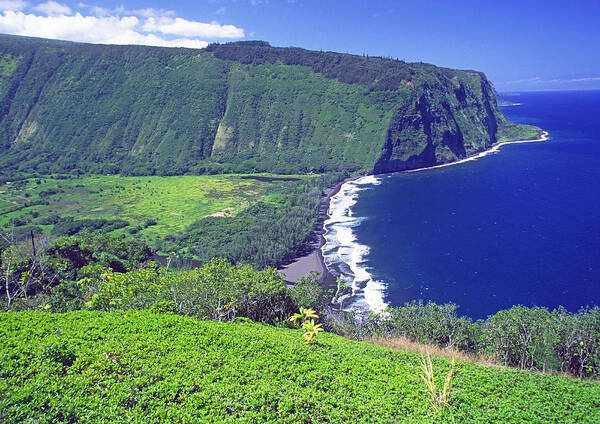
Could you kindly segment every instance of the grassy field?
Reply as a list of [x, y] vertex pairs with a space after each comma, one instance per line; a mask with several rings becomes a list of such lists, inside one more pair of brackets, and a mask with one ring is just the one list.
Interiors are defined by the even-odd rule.
[[[50, 216], [69, 216], [78, 219], [124, 219], [130, 226], [116, 231], [125, 232], [134, 227], [141, 227], [139, 233], [150, 239], [181, 231], [194, 222], [208, 216], [233, 216], [259, 201], [276, 204], [280, 201], [282, 192], [292, 182], [300, 183], [311, 176], [281, 176], [271, 175], [253, 176], [234, 175], [124, 177], [116, 175], [104, 176], [86, 176], [66, 179], [40, 178], [0, 185], [0, 227], [9, 227], [11, 223], [37, 225], [46, 231], [52, 231], [52, 225], [43, 225]], [[157, 225], [143, 226], [149, 220], [155, 220]]]
[[[420, 355], [352, 341], [327, 333], [319, 335], [320, 345], [304, 345], [301, 331], [245, 322], [227, 323], [204, 321], [168, 314], [157, 315], [147, 311], [102, 313], [82, 311], [64, 314], [53, 314], [42, 312], [1, 313], [0, 321], [0, 422], [112, 422], [152, 422], [335, 423], [597, 423], [600, 419], [600, 383], [482, 366], [458, 361], [450, 406], [439, 414], [431, 410], [419, 367]], [[448, 359], [434, 359], [433, 364], [439, 383], [450, 366]]]
[[7, 210], [15, 205], [15, 203], [10, 201], [4, 200], [0, 200], [0, 213]]

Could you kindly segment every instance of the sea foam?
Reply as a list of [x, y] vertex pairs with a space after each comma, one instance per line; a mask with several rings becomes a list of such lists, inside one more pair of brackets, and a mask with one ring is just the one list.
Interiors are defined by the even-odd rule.
[[323, 258], [328, 269], [335, 277], [343, 280], [346, 286], [351, 287], [351, 292], [337, 300], [347, 310], [357, 310], [379, 312], [383, 311], [387, 306], [384, 300], [384, 283], [373, 279], [365, 262], [367, 256], [369, 252], [369, 247], [358, 242], [353, 230], [362, 222], [364, 218], [353, 216], [352, 207], [356, 204], [359, 192], [381, 183], [380, 178], [373, 176], [365, 176], [353, 181], [347, 182], [342, 185], [338, 193], [331, 197], [327, 220], [324, 223], [324, 234], [325, 242], [322, 248]]

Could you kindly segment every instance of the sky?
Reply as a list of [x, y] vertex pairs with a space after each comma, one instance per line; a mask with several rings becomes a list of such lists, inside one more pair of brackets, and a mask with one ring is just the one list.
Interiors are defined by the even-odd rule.
[[499, 92], [552, 90], [600, 89], [600, 0], [543, 1], [431, 0], [410, 1], [292, 0], [172, 0], [168, 2], [153, 0], [87, 0], [77, 1], [0, 0], [0, 33], [108, 44], [139, 44], [178, 47], [202, 48], [209, 43], [245, 40], [265, 40], [276, 46], [293, 46], [311, 49], [397, 58], [412, 62], [422, 61], [446, 67], [484, 71]]

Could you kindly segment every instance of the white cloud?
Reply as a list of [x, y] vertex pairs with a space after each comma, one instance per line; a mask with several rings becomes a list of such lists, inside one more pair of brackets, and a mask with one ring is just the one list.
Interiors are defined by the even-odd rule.
[[176, 15], [175, 11], [162, 9], [144, 8], [146, 9], [142, 9], [131, 11], [131, 13], [137, 15], [149, 18], [152, 17], [173, 17]]
[[141, 28], [148, 32], [159, 32], [166, 35], [175, 35], [193, 37], [220, 38], [240, 38], [244, 37], [244, 30], [231, 25], [221, 25], [216, 22], [206, 23], [191, 21], [181, 18], [159, 18], [149, 17]]
[[217, 9], [215, 13], [219, 15], [221, 15], [225, 13], [226, 12], [226, 8], [224, 7], [220, 7], [222, 8]]
[[[68, 7], [53, 1], [48, 1], [32, 8], [30, 13], [22, 12], [17, 5], [11, 8], [0, 8], [0, 33], [94, 43], [113, 44], [133, 44], [175, 47], [204, 48], [209, 43], [202, 39], [244, 38], [244, 29], [230, 25], [222, 25], [216, 22], [205, 23], [187, 20], [176, 16], [174, 11], [162, 9], [152, 9], [128, 10], [122, 6], [112, 10], [83, 3], [77, 3], [77, 9], [82, 10], [75, 13]], [[6, 0], [0, 0], [0, 7], [10, 2]], [[23, 0], [10, 0], [11, 4]], [[23, 2], [21, 9], [27, 6]], [[32, 11], [43, 13], [39, 14]]]
[[102, 42], [134, 30], [139, 23], [138, 17], [126, 17], [122, 18], [112, 17], [105, 18], [90, 16], [83, 16], [78, 13], [71, 16], [62, 15], [56, 16], [42, 16], [20, 12], [8, 11], [0, 14], [0, 32], [38, 37], [53, 38], [75, 41]]
[[0, 0], [0, 10], [3, 11], [13, 11], [20, 10], [24, 9], [27, 5], [27, 2], [26, 2], [22, 0]]
[[43, 13], [47, 15], [70, 15], [72, 12], [70, 8], [64, 4], [60, 4], [54, 1], [50, 1], [43, 3], [39, 4], [32, 9], [34, 10]]

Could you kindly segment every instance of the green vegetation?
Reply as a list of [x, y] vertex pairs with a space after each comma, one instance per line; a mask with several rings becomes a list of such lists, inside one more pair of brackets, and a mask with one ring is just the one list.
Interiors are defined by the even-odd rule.
[[286, 191], [272, 193], [272, 199], [277, 201], [280, 205], [264, 202], [258, 202], [233, 217], [208, 217], [191, 224], [183, 234], [170, 235], [160, 244], [156, 245], [157, 250], [181, 252], [185, 255], [199, 259], [204, 263], [213, 257], [224, 257], [235, 263], [249, 263], [260, 268], [267, 266], [278, 266], [310, 248], [314, 241], [314, 230], [317, 223], [319, 207], [323, 191], [341, 179], [344, 174], [328, 174], [306, 180], [301, 184], [293, 184], [287, 185]]
[[[513, 423], [594, 423], [599, 420], [600, 386], [595, 382], [539, 375], [515, 370], [484, 367], [457, 361], [451, 404], [441, 412], [432, 411], [426, 389], [419, 375], [420, 356], [348, 340], [328, 333], [321, 333], [318, 345], [306, 345], [300, 336], [302, 331], [245, 322], [220, 323], [146, 311], [114, 312], [109, 313], [88, 311], [54, 314], [33, 311], [21, 313], [2, 313], [0, 321], [0, 420], [7, 423], [32, 421], [51, 422], [274, 422], [438, 423], [442, 422]], [[450, 360], [433, 359], [434, 368], [444, 374], [450, 369]]]
[[507, 125], [504, 130], [502, 135], [498, 138], [498, 142], [503, 142], [517, 140], [525, 140], [537, 138], [541, 132], [539, 128], [521, 124], [513, 124], [511, 125]]
[[[404, 422], [556, 422], [591, 423], [600, 419], [600, 385], [594, 381], [587, 382], [508, 369], [492, 368], [437, 359], [426, 365], [425, 386], [418, 367], [421, 356], [345, 340], [324, 330], [354, 338], [399, 337], [469, 352], [484, 352], [501, 364], [546, 372], [556, 370], [582, 377], [597, 377], [600, 369], [600, 309], [594, 307], [572, 315], [563, 310], [550, 312], [542, 308], [515, 307], [475, 323], [457, 315], [455, 305], [413, 304], [388, 310], [385, 314], [356, 317], [334, 311], [329, 303], [332, 293], [326, 293], [312, 274], [290, 289], [274, 269], [256, 270], [247, 265], [232, 266], [225, 259], [214, 259], [193, 270], [166, 269], [149, 262], [151, 252], [143, 242], [84, 232], [76, 236], [63, 237], [46, 245], [38, 237], [35, 252], [27, 242], [2, 244], [0, 279], [3, 285], [2, 300], [6, 309], [28, 311], [0, 314], [0, 421], [87, 422], [171, 421], [176, 422], [320, 422], [325, 419], [336, 422]], [[447, 376], [441, 383], [433, 373]], [[300, 329], [288, 329], [295, 320]], [[261, 326], [249, 320], [275, 325]]]
[[[240, 175], [150, 177], [126, 177], [112, 175], [57, 178], [48, 177], [31, 179], [0, 185], [0, 198], [4, 212], [0, 217], [0, 225], [7, 228], [14, 219], [40, 226], [51, 231], [54, 224], [49, 223], [55, 215], [61, 218], [68, 216], [78, 219], [121, 219], [130, 223], [131, 227], [142, 226], [138, 233], [163, 236], [181, 231], [199, 219], [209, 216], [233, 216], [242, 210], [260, 201], [275, 205], [279, 204], [278, 200], [289, 187], [300, 184], [311, 177], [301, 176], [279, 178], [275, 175], [267, 177], [267, 181]], [[144, 225], [149, 220], [156, 221], [151, 226]], [[15, 212], [6, 212], [11, 205]]]
[[125, 272], [140, 268], [151, 258], [150, 249], [140, 240], [125, 240], [105, 234], [92, 234], [84, 232], [80, 235], [60, 238], [50, 243], [46, 237], [38, 237], [32, 240], [18, 241], [5, 234], [0, 232], [0, 276], [2, 284], [2, 302], [6, 309], [34, 307], [41, 301], [47, 302], [55, 310], [72, 310], [81, 308], [83, 301], [81, 288], [75, 281], [87, 274], [89, 269], [108, 269], [120, 272]]
[[173, 253], [205, 262], [216, 256], [226, 257], [235, 263], [246, 262], [262, 267], [279, 264], [310, 244], [322, 190], [338, 181], [343, 175], [280, 176], [267, 174], [256, 175], [234, 175], [122, 177], [118, 176], [45, 177], [0, 184], [0, 228], [26, 235], [31, 231], [48, 233], [55, 237], [76, 234], [82, 230], [110, 232], [128, 237], [134, 236], [146, 240], [157, 252]]
[[287, 293], [286, 287], [280, 275], [273, 268], [262, 271], [256, 271], [249, 266], [233, 267], [223, 259], [214, 259], [201, 267], [186, 271], [177, 271], [168, 273], [154, 266], [150, 266], [139, 271], [120, 273], [97, 267], [89, 269], [89, 274], [78, 282], [82, 289], [86, 308], [106, 311], [128, 309], [165, 308], [168, 304], [170, 311], [180, 314], [222, 321], [243, 317], [258, 321], [273, 323], [284, 321], [286, 316], [294, 306]]
[[516, 306], [476, 322], [458, 315], [456, 304], [410, 303], [402, 307], [388, 309], [385, 313], [362, 316], [340, 313], [329, 303], [333, 293], [328, 293], [318, 284], [318, 275], [311, 274], [289, 289], [285, 284], [282, 275], [270, 268], [258, 271], [247, 265], [232, 266], [225, 259], [213, 259], [198, 268], [186, 270], [159, 267], [152, 261], [149, 248], [140, 241], [132, 242], [102, 234], [84, 234], [61, 238], [43, 247], [40, 241], [34, 255], [28, 241], [7, 246], [2, 253], [0, 275], [3, 286], [2, 299], [7, 309], [39, 309], [61, 312], [82, 308], [110, 311], [126, 309], [166, 310], [183, 315], [220, 320], [232, 320], [241, 317], [272, 324], [291, 322], [289, 317], [306, 330], [311, 341], [319, 332], [315, 320], [317, 313], [325, 330], [356, 339], [387, 338], [404, 338], [416, 342], [488, 357], [499, 364], [528, 370], [568, 373], [581, 378], [600, 376], [600, 308], [585, 308], [577, 313], [570, 313], [563, 309], [553, 310]]
[[468, 317], [460, 317], [454, 304], [439, 305], [434, 303], [411, 302], [402, 307], [390, 308], [383, 314], [372, 314], [362, 319], [333, 317], [328, 323], [330, 329], [338, 334], [358, 339], [374, 337], [393, 338], [404, 338], [419, 343], [436, 345], [444, 349], [456, 349], [460, 351], [490, 357], [498, 364], [542, 372], [556, 372], [567, 373], [582, 378], [600, 376], [600, 308], [582, 308], [578, 313], [570, 313], [563, 308], [551, 311], [546, 308], [515, 306], [507, 310], [502, 310], [484, 320], [474, 322]]
[[473, 71], [458, 71], [425, 64], [291, 48], [276, 48], [260, 42], [212, 45], [202, 50], [177, 49], [137, 46], [101, 46], [0, 35], [0, 179], [11, 180], [53, 173], [82, 173], [136, 175], [167, 175], [257, 172], [296, 173], [339, 171], [385, 172], [448, 162], [489, 147], [498, 140], [510, 137], [511, 126], [498, 109], [493, 89], [483, 74]]
[[19, 60], [20, 59], [9, 54], [5, 54], [0, 56], [0, 77], [8, 77], [16, 70]]
[[300, 307], [323, 309], [332, 294], [326, 294], [315, 275], [304, 278], [300, 285], [287, 289], [282, 276], [271, 267], [260, 272], [247, 265], [232, 266], [224, 259], [214, 258], [202, 266], [190, 270], [161, 268], [151, 260], [151, 252], [141, 240], [128, 241], [105, 234], [83, 234], [60, 238], [44, 246], [38, 239], [35, 255], [29, 241], [9, 245], [2, 250], [0, 275], [2, 286], [1, 300], [5, 309], [41, 309], [59, 312], [82, 308], [105, 310], [164, 308], [179, 314], [211, 319], [226, 320], [244, 317], [257, 321], [273, 323], [285, 321], [288, 315]]

